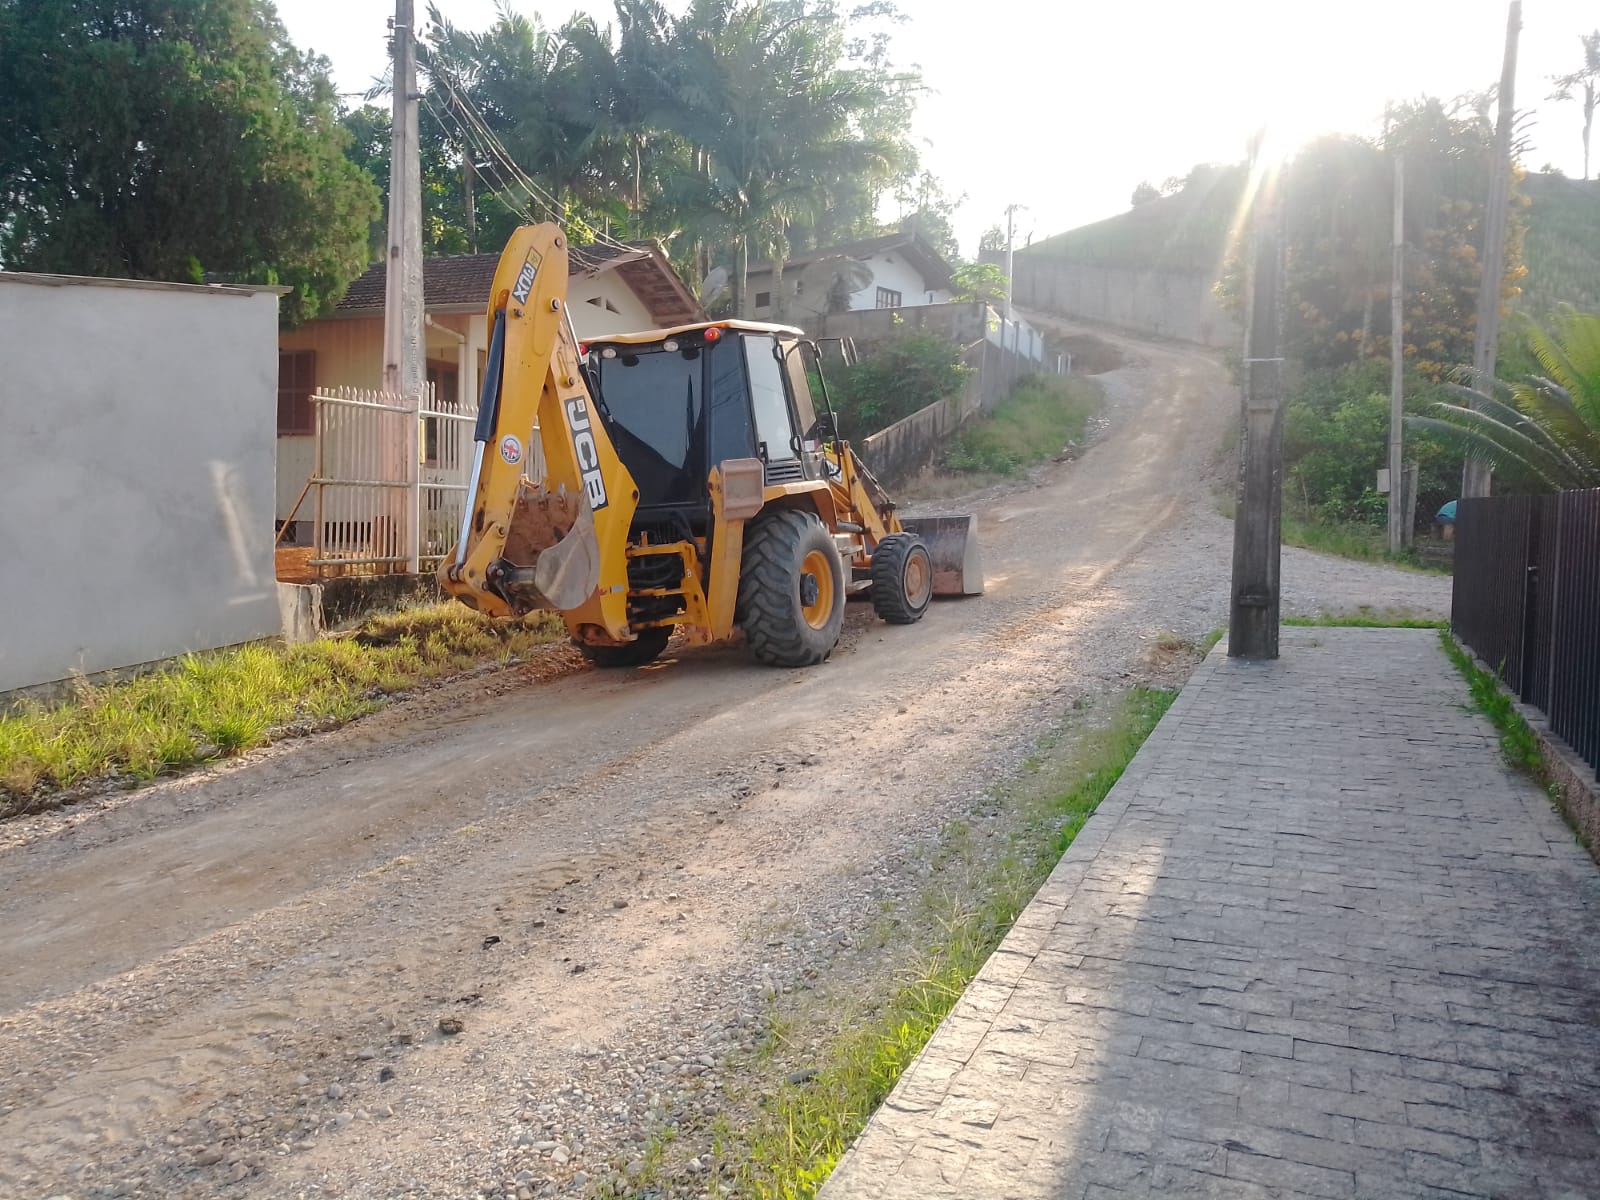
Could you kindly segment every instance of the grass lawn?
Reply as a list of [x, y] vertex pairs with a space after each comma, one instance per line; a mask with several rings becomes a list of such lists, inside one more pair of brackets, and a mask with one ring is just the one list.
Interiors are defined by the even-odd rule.
[[973, 422], [959, 431], [945, 453], [944, 468], [957, 473], [1005, 476], [1020, 474], [1026, 468], [1058, 454], [1070, 444], [1083, 442], [1088, 422], [1102, 404], [1100, 384], [1085, 375], [1040, 376], [1025, 381], [987, 418]]
[[386, 695], [487, 662], [513, 661], [535, 646], [564, 636], [559, 620], [532, 616], [525, 622], [496, 623], [452, 602], [374, 616], [356, 630], [293, 646], [262, 644], [187, 655], [161, 670], [105, 685], [76, 680], [70, 700], [50, 705], [27, 700], [0, 715], [0, 818], [54, 805], [65, 788], [113, 774], [137, 783], [197, 763], [224, 758], [273, 740], [295, 723], [334, 724], [377, 708]]

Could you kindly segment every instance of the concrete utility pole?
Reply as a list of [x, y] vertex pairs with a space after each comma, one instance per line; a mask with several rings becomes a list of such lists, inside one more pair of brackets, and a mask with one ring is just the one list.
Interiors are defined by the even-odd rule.
[[420, 395], [425, 381], [425, 357], [421, 225], [421, 203], [415, 34], [413, 24], [413, 0], [396, 0], [393, 36], [393, 98], [384, 337], [384, 390], [408, 396]]
[[[385, 308], [383, 391], [406, 397], [413, 412], [419, 407], [426, 380], [418, 111], [413, 0], [396, 0], [393, 34], [393, 97]], [[414, 492], [390, 489], [397, 501], [388, 518], [398, 543], [389, 553], [404, 554], [411, 574], [420, 570], [417, 506], [404, 502]], [[384, 467], [387, 478], [417, 480], [419, 421], [415, 418], [397, 429], [398, 437], [385, 440]]]
[[[1514, 0], [1509, 4], [1502, 74], [1499, 86], [1495, 158], [1486, 215], [1473, 363], [1477, 378], [1476, 386], [1486, 386], [1494, 376], [1499, 332], [1511, 166], [1511, 143], [1514, 120], [1514, 93], [1518, 39], [1521, 25], [1521, 1]], [[1491, 489], [1492, 473], [1488, 465], [1470, 460], [1463, 467], [1462, 497], [1488, 496]]]
[[1404, 166], [1402, 157], [1396, 154], [1394, 173], [1391, 302], [1391, 385], [1388, 457], [1388, 551], [1398, 555], [1406, 542], [1404, 489], [1401, 484], [1403, 473], [1403, 419], [1404, 301], [1403, 280], [1404, 250]]
[[1283, 220], [1275, 171], [1269, 170], [1255, 201], [1253, 261], [1244, 372], [1239, 478], [1235, 519], [1228, 655], [1251, 659], [1276, 659], [1279, 655], [1283, 361], [1280, 342]]
[[1012, 295], [1014, 284], [1014, 215], [1023, 205], [1012, 203], [1006, 207], [1007, 229], [1005, 266], [1006, 276], [1006, 293], [1004, 311], [1004, 324], [1002, 332], [1002, 347], [1006, 348], [1008, 333], [1010, 340], [1011, 359], [1007, 364], [1007, 379], [1014, 381], [1016, 372], [1016, 357], [1018, 349], [1019, 332], [1016, 328]]

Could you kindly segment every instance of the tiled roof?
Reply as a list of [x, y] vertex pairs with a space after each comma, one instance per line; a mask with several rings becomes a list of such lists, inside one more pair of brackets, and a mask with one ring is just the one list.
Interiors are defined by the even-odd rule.
[[[486, 302], [500, 257], [499, 253], [424, 258], [424, 309], [431, 310], [449, 306], [481, 306]], [[350, 285], [335, 311], [341, 314], [381, 312], [385, 304], [386, 264], [378, 261]], [[592, 245], [571, 248], [569, 275], [587, 274], [652, 255], [652, 242], [632, 244], [629, 249]]]

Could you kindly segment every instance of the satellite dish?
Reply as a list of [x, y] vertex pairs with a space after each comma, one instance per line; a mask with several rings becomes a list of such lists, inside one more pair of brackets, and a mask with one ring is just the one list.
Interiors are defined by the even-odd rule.
[[798, 276], [795, 293], [788, 299], [791, 310], [817, 316], [847, 308], [849, 296], [871, 285], [875, 275], [866, 263], [843, 255], [834, 255], [817, 259], [806, 265]]
[[726, 267], [718, 266], [710, 270], [701, 283], [698, 290], [698, 297], [702, 306], [709, 306], [720, 297], [723, 292], [727, 290], [731, 274]]

